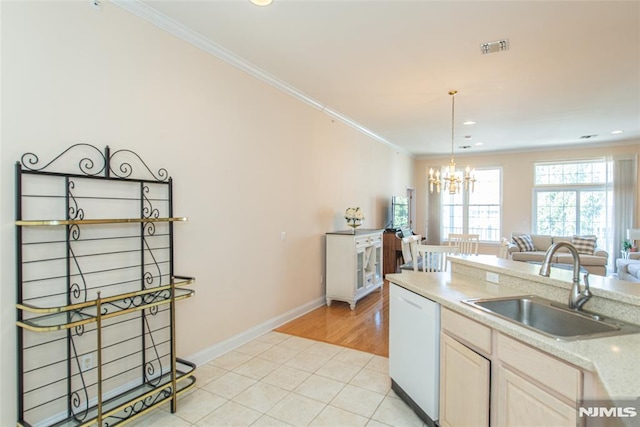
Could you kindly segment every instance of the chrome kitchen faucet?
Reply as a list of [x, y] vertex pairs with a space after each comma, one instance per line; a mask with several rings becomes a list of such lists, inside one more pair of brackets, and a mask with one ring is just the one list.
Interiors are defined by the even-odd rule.
[[549, 277], [551, 260], [556, 251], [562, 247], [566, 247], [572, 255], [573, 261], [573, 280], [568, 303], [569, 308], [580, 310], [585, 303], [590, 299], [592, 295], [589, 288], [588, 275], [589, 275], [588, 271], [584, 275], [584, 280], [585, 286], [584, 291], [580, 291], [580, 281], [579, 277], [580, 269], [580, 263], [578, 251], [573, 244], [563, 241], [552, 244], [547, 251], [539, 272], [540, 276]]

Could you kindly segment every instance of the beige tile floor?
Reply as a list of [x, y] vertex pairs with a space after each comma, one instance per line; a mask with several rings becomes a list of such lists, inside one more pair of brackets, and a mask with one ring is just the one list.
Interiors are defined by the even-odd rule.
[[390, 388], [387, 358], [338, 346], [276, 332], [270, 332], [198, 368], [196, 387], [178, 399], [178, 412], [171, 414], [166, 404], [133, 423], [136, 427], [151, 426], [155, 427], [256, 426], [329, 426], [333, 427], [364, 426], [425, 426], [413, 412]]

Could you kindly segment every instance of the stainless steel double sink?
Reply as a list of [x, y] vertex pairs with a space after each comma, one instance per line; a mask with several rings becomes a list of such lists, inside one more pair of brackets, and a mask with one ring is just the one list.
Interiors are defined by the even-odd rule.
[[636, 333], [640, 333], [640, 326], [581, 310], [571, 309], [557, 302], [530, 295], [524, 296], [476, 299], [468, 299], [461, 301], [464, 303], [501, 318], [515, 323], [558, 340], [576, 340]]

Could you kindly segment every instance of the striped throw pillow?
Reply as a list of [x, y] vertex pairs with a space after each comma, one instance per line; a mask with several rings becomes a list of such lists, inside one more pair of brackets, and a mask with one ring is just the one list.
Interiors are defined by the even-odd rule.
[[575, 247], [579, 254], [594, 255], [597, 240], [596, 236], [573, 236], [572, 243]]
[[533, 243], [532, 239], [530, 235], [520, 235], [518, 236], [512, 236], [514, 242], [518, 247], [521, 252], [524, 252], [535, 251], [535, 247]]

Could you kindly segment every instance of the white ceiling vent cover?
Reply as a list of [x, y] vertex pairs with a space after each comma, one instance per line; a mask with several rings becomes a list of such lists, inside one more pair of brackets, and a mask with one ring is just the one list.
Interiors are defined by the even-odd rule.
[[487, 54], [492, 53], [509, 50], [509, 42], [507, 38], [503, 40], [493, 41], [492, 42], [482, 43], [480, 46], [482, 54]]

